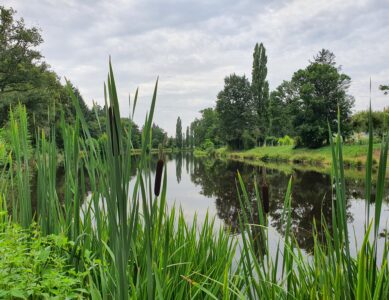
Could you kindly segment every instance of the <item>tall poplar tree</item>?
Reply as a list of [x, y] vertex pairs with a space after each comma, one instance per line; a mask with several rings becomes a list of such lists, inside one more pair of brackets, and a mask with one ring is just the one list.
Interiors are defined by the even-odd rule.
[[181, 149], [183, 145], [182, 130], [182, 122], [180, 117], [177, 118], [176, 129], [176, 147], [177, 147]]
[[262, 43], [258, 44], [258, 42], [255, 46], [253, 56], [252, 79], [251, 87], [252, 91], [254, 106], [257, 115], [256, 128], [257, 142], [262, 143], [268, 133], [269, 125], [269, 116], [268, 112], [269, 108], [269, 85], [266, 79], [267, 75], [267, 61], [266, 50]]
[[185, 143], [186, 141], [186, 147], [189, 148], [190, 144], [190, 139], [189, 126], [187, 126], [186, 131], [186, 138]]
[[190, 148], [193, 148], [194, 146], [194, 137], [193, 126], [193, 122], [190, 126]]

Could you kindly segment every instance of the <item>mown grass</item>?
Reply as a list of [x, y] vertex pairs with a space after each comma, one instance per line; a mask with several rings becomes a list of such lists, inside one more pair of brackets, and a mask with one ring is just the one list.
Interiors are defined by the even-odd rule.
[[[77, 122], [68, 125], [62, 117], [62, 133], [51, 132], [48, 136], [39, 131], [35, 155], [38, 173], [37, 212], [31, 215], [30, 171], [28, 167], [28, 149], [16, 138], [25, 134], [27, 126], [25, 115], [20, 122], [13, 122], [14, 136], [9, 157], [12, 168], [3, 170], [0, 188], [0, 223], [4, 234], [0, 234], [0, 242], [10, 245], [9, 253], [17, 246], [12, 238], [14, 223], [20, 224], [27, 243], [36, 235], [66, 239], [66, 259], [66, 266], [61, 265], [53, 276], [69, 273], [68, 278], [58, 279], [59, 284], [77, 278], [78, 282], [65, 293], [71, 298], [83, 297], [93, 299], [345, 299], [388, 299], [389, 293], [388, 240], [381, 254], [377, 251], [378, 227], [381, 214], [389, 138], [385, 137], [382, 144], [376, 181], [372, 177], [373, 147], [371, 138], [367, 153], [366, 184], [367, 204], [370, 204], [370, 191], [373, 186], [377, 189], [374, 214], [367, 205], [364, 243], [358, 247], [358, 255], [354, 258], [350, 253], [350, 236], [347, 224], [344, 171], [344, 152], [339, 131], [335, 144], [331, 145], [333, 200], [331, 207], [322, 207], [332, 211], [332, 223], [317, 228], [313, 219], [314, 251], [308, 255], [300, 249], [293, 234], [291, 212], [292, 178], [289, 182], [282, 213], [283, 234], [276, 249], [270, 249], [268, 226], [269, 218], [266, 213], [268, 197], [266, 185], [259, 186], [254, 178], [254, 191], [248, 191], [238, 172], [236, 181], [241, 209], [239, 216], [240, 238], [230, 237], [229, 232], [214, 226], [214, 219], [207, 218], [203, 224], [185, 221], [183, 212], [166, 206], [168, 184], [166, 167], [156, 179], [151, 178], [151, 128], [157, 95], [156, 84], [149, 112], [146, 116], [139, 159], [136, 166], [137, 171], [132, 189], [130, 183], [131, 156], [134, 150], [131, 144], [131, 131], [121, 127], [119, 105], [111, 64], [105, 90], [107, 139], [103, 144], [91, 138], [76, 97], [69, 86], [68, 90], [77, 111]], [[66, 184], [63, 199], [59, 199], [55, 184], [57, 162], [56, 134], [61, 134], [65, 142], [63, 156]], [[50, 272], [52, 265], [38, 262], [38, 267], [43, 273]], [[40, 291], [52, 299], [56, 296], [55, 292], [43, 287]], [[23, 264], [11, 264], [16, 269], [26, 268], [29, 273], [34, 267]], [[9, 295], [10, 287], [1, 285], [0, 294]], [[21, 248], [27, 257], [31, 255], [32, 247]], [[37, 248], [44, 253], [51, 249], [43, 244]], [[30, 299], [39, 299], [41, 294], [31, 292]], [[136, 92], [132, 107], [132, 119], [137, 101]], [[324, 232], [325, 240], [319, 239], [318, 231]], [[86, 178], [88, 178], [89, 196], [85, 199], [87, 189]], [[155, 192], [154, 186], [161, 185], [161, 192]], [[11, 258], [6, 259], [0, 263], [9, 264]], [[10, 279], [19, 284], [19, 278]], [[26, 282], [25, 290], [32, 287]], [[9, 215], [6, 205], [12, 210]]]
[[[220, 150], [225, 153], [226, 157], [233, 158], [238, 158], [250, 160], [276, 161], [283, 162], [287, 162], [307, 164], [315, 165], [330, 166], [332, 162], [331, 146], [327, 146], [316, 149], [300, 148], [294, 149], [294, 146], [276, 146], [272, 147], [258, 147], [245, 151], [230, 151]], [[360, 167], [366, 165], [366, 159], [368, 151], [368, 145], [343, 145], [344, 153], [343, 161], [346, 166], [353, 166]], [[379, 154], [380, 144], [373, 144], [373, 162], [376, 164], [379, 158]]]

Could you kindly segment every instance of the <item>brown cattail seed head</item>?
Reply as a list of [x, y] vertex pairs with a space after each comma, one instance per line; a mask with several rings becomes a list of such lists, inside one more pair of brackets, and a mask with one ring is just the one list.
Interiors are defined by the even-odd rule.
[[164, 165], [164, 161], [161, 159], [159, 159], [157, 163], [155, 179], [154, 191], [154, 195], [157, 196], [159, 196], [160, 192], [161, 183], [163, 167]]

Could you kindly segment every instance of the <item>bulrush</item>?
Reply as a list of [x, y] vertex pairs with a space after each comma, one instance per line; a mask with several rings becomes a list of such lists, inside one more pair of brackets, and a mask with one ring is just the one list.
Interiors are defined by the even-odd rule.
[[155, 196], [159, 196], [160, 192], [161, 183], [163, 167], [164, 165], [164, 161], [161, 159], [159, 159], [157, 163], [155, 179], [154, 192]]

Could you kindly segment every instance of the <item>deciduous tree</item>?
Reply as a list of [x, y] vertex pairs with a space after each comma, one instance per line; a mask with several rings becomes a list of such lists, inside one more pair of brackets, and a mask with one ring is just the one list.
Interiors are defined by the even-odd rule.
[[242, 149], [244, 145], [242, 136], [245, 130], [250, 132], [253, 130], [255, 121], [255, 116], [253, 112], [253, 100], [249, 82], [245, 76], [240, 76], [233, 74], [225, 78], [225, 82], [224, 89], [217, 95], [216, 109], [220, 122], [220, 133], [223, 139], [228, 145], [234, 149]]

